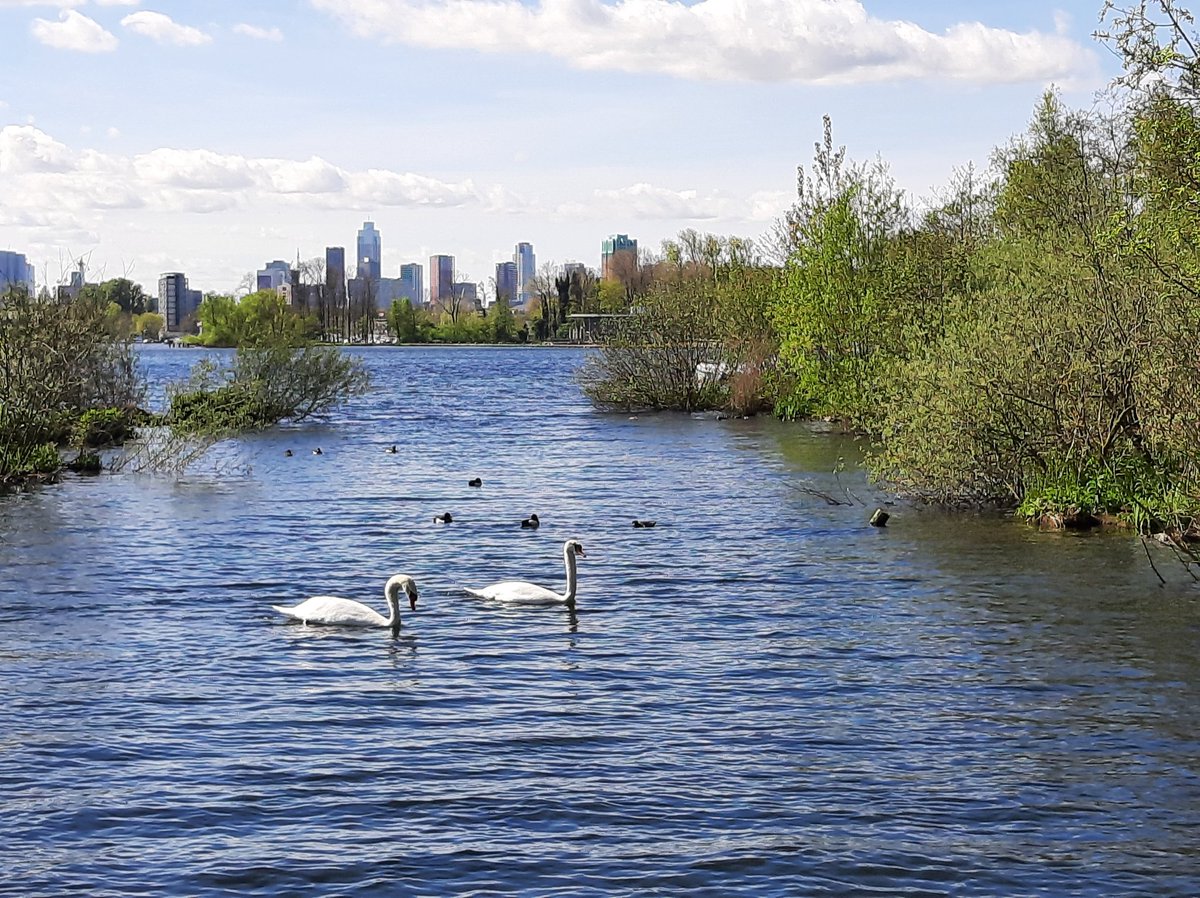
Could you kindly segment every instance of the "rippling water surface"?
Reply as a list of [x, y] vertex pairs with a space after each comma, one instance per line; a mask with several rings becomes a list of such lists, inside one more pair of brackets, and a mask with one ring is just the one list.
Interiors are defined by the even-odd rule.
[[[857, 448], [847, 439], [773, 421], [595, 414], [570, 379], [582, 353], [525, 349], [401, 349], [364, 352], [377, 388], [330, 419], [258, 435], [182, 479], [126, 475], [79, 479], [0, 501], [0, 893], [16, 895], [952, 895], [1194, 895], [1200, 893], [1200, 614], [1196, 592], [1177, 582], [1160, 589], [1139, 544], [1125, 537], [1050, 536], [995, 519], [942, 515], [896, 505], [887, 530], [865, 526], [876, 496], [856, 472]], [[382, 582], [397, 571], [416, 577], [422, 600], [397, 636], [291, 625], [269, 609], [319, 592], [354, 596], [383, 609]], [[578, 612], [495, 609], [457, 589], [515, 577], [560, 587], [565, 538], [583, 541]], [[142, 362], [154, 382], [179, 375], [199, 353], [147, 347]], [[845, 487], [869, 505], [832, 507], [805, 490]], [[539, 531], [518, 529], [530, 511], [542, 517]], [[656, 518], [655, 529], [633, 529], [632, 518]]]

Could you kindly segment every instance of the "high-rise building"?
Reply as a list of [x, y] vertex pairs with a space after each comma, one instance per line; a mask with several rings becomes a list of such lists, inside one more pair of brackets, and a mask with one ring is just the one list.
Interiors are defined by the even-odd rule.
[[189, 289], [186, 275], [180, 272], [173, 272], [160, 274], [158, 286], [159, 313], [164, 316], [165, 328], [168, 332], [180, 332], [185, 321], [196, 313], [202, 300], [202, 291]]
[[429, 270], [429, 301], [431, 306], [443, 305], [452, 295], [452, 289], [454, 274], [454, 257], [449, 255], [435, 255], [430, 257]]
[[408, 263], [401, 265], [400, 271], [401, 291], [402, 296], [409, 299], [416, 307], [424, 302], [423, 268], [420, 263]]
[[497, 300], [504, 298], [510, 306], [516, 305], [518, 292], [517, 285], [517, 262], [502, 262], [496, 264], [495, 283]]
[[377, 281], [381, 276], [381, 237], [372, 221], [365, 221], [357, 236], [356, 276], [360, 278], [368, 278]]
[[35, 289], [33, 265], [28, 264], [25, 254], [8, 251], [0, 251], [0, 292], [12, 287], [14, 288], [25, 287], [31, 295]]
[[459, 302], [459, 310], [460, 312], [478, 308], [478, 292], [477, 285], [473, 282], [464, 281], [452, 283], [452, 294]]
[[325, 254], [325, 261], [326, 301], [332, 309], [341, 309], [345, 307], [347, 298], [345, 256], [345, 249], [341, 247], [326, 247]]
[[525, 242], [521, 242], [516, 245], [513, 260], [517, 268], [517, 290], [518, 302], [523, 305], [527, 304], [530, 297], [530, 291], [529, 284], [533, 279], [536, 272], [536, 260], [532, 244]]
[[57, 299], [61, 302], [74, 301], [86, 285], [86, 261], [81, 258], [77, 260], [75, 269], [71, 271], [68, 284], [59, 284], [56, 289]]
[[619, 234], [611, 236], [602, 243], [601, 277], [607, 280], [618, 276], [620, 267], [635, 267], [637, 262], [638, 247], [636, 239], [630, 239], [627, 235]]
[[288, 262], [280, 260], [275, 260], [265, 264], [264, 268], [257, 271], [256, 276], [256, 290], [275, 290], [281, 292], [289, 288], [292, 282], [292, 269]]
[[566, 277], [571, 278], [578, 273], [581, 275], [586, 272], [586, 264], [574, 261], [568, 261], [563, 264], [563, 272]]

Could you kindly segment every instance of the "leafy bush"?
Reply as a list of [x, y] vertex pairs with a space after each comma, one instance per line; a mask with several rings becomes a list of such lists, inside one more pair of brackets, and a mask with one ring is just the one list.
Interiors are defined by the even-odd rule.
[[768, 406], [765, 392], [776, 345], [766, 314], [775, 283], [774, 272], [758, 265], [751, 245], [734, 237], [727, 240], [684, 232], [680, 244], [667, 243], [667, 261], [661, 265], [655, 282], [624, 318], [613, 318], [612, 332], [601, 338], [601, 348], [586, 360], [576, 378], [595, 406], [612, 409], [670, 409], [688, 411], [729, 408], [743, 413]]
[[297, 347], [281, 344], [240, 349], [231, 364], [221, 367], [207, 360], [197, 365], [188, 381], [169, 389], [169, 408], [164, 421], [179, 433], [222, 435], [265, 428], [284, 420], [296, 421], [325, 412], [333, 406], [365, 391], [369, 386], [369, 377], [361, 360], [332, 347], [307, 346]]
[[113, 336], [107, 327], [107, 306], [98, 300], [82, 299], [67, 303], [38, 300], [22, 289], [9, 289], [0, 296], [0, 481], [13, 481], [29, 474], [45, 475], [59, 469], [57, 454], [44, 449], [68, 442], [75, 435], [79, 420], [93, 408], [136, 408], [144, 394], [129, 343]]
[[109, 408], [88, 409], [75, 424], [72, 443], [79, 447], [98, 447], [116, 445], [131, 437], [141, 414], [137, 410]]

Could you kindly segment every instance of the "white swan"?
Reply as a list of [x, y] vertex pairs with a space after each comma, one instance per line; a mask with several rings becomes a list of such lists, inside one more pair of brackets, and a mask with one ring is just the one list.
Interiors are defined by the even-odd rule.
[[559, 594], [547, 588], [523, 581], [503, 581], [479, 589], [465, 588], [466, 593], [487, 599], [516, 604], [531, 605], [564, 605], [571, 609], [575, 606], [577, 586], [576, 555], [586, 557], [582, 544], [572, 539], [565, 542], [563, 550], [567, 582], [567, 590], [565, 594]]
[[406, 575], [399, 574], [390, 578], [384, 587], [384, 591], [389, 610], [389, 616], [385, 617], [366, 605], [357, 601], [333, 596], [314, 596], [293, 607], [272, 606], [272, 608], [282, 614], [305, 623], [361, 627], [389, 627], [399, 630], [400, 624], [399, 598], [402, 591], [407, 593], [411, 610], [415, 612], [418, 596], [417, 587], [412, 578]]

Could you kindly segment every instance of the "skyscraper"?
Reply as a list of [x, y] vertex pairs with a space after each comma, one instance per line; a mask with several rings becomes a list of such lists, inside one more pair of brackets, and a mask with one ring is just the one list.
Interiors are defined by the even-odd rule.
[[343, 309], [346, 302], [346, 282], [345, 251], [344, 247], [326, 247], [325, 255], [326, 273], [326, 300], [332, 309]]
[[532, 244], [525, 242], [516, 244], [513, 260], [517, 268], [517, 291], [518, 301], [523, 305], [527, 303], [530, 296], [529, 284], [532, 280], [536, 272], [536, 262]]
[[179, 333], [186, 319], [195, 314], [202, 299], [202, 291], [189, 289], [186, 275], [180, 271], [160, 274], [158, 286], [159, 311], [164, 317], [166, 331]]
[[263, 269], [256, 271], [256, 290], [280, 290], [291, 283], [291, 267], [288, 262], [281, 260], [275, 260], [265, 264]]
[[381, 276], [381, 238], [372, 221], [365, 221], [357, 236], [356, 277], [378, 280]]
[[496, 286], [496, 300], [504, 298], [510, 306], [515, 305], [518, 292], [517, 287], [517, 262], [502, 262], [496, 264], [496, 272], [495, 276]]
[[622, 234], [616, 234], [603, 241], [602, 252], [601, 277], [606, 280], [619, 276], [621, 268], [628, 268], [636, 267], [638, 250], [637, 240]]
[[420, 263], [407, 263], [400, 266], [401, 295], [409, 299], [415, 305], [423, 304], [424, 296], [423, 270]]
[[25, 254], [8, 251], [0, 251], [0, 292], [14, 286], [14, 288], [25, 287], [31, 295], [34, 290], [34, 273], [33, 266], [28, 263]]
[[454, 276], [454, 257], [449, 255], [435, 255], [430, 257], [429, 270], [429, 276], [430, 306], [444, 305], [446, 301], [452, 297], [452, 287]]

